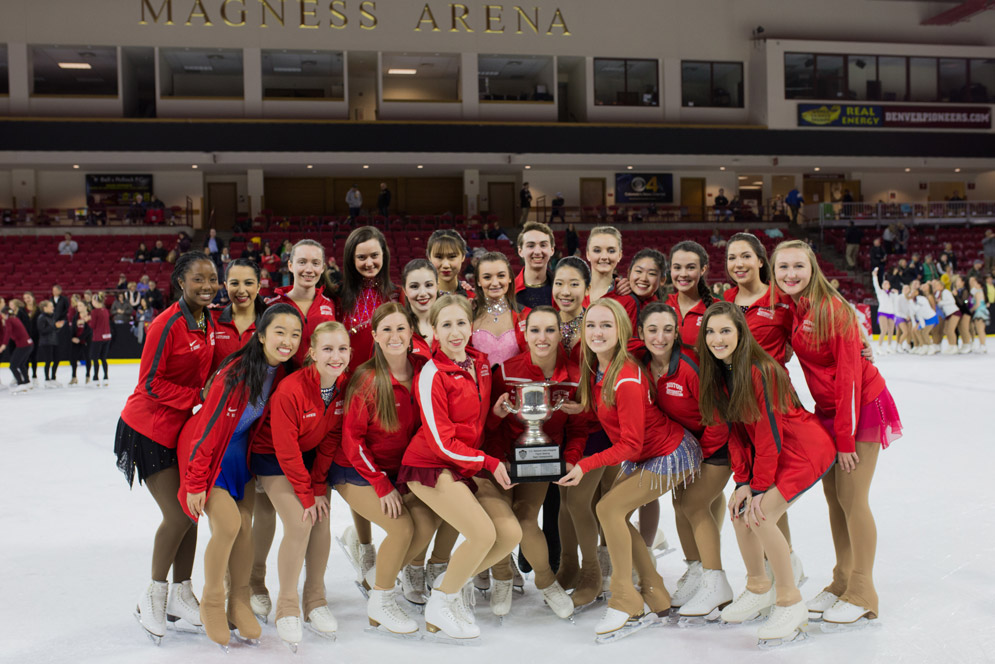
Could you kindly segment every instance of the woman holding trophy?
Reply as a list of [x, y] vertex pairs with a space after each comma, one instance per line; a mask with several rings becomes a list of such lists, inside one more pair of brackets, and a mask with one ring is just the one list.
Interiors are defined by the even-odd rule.
[[[621, 463], [621, 472], [613, 487], [600, 499], [596, 509], [604, 533], [612, 563], [611, 595], [605, 615], [596, 628], [596, 641], [603, 642], [618, 640], [648, 626], [671, 607], [670, 597], [640, 534], [628, 521], [629, 515], [641, 506], [657, 499], [679, 484], [686, 484], [698, 471], [702, 457], [701, 447], [693, 435], [654, 406], [650, 390], [650, 377], [626, 350], [632, 331], [627, 312], [618, 302], [604, 298], [592, 304], [585, 314], [583, 325], [584, 347], [578, 396], [582, 407], [595, 413], [612, 443], [608, 449], [583, 459], [557, 483], [568, 486], [578, 485], [586, 472], [602, 467]], [[633, 566], [639, 574], [642, 588], [637, 592], [631, 579]], [[643, 602], [649, 605], [651, 615], [644, 617]]]
[[[529, 399], [518, 398], [514, 407], [509, 397], [509, 389], [521, 396], [527, 390], [544, 399], [537, 415], [548, 419], [541, 423], [541, 430], [547, 436], [539, 441], [557, 449], [555, 462], [543, 455], [544, 460], [555, 465], [554, 472], [528, 464], [538, 475], [530, 477], [524, 463], [516, 485], [510, 490], [502, 490], [489, 478], [476, 478], [479, 496], [494, 496], [500, 498], [522, 527], [522, 551], [534, 569], [536, 586], [541, 592], [545, 602], [558, 617], [567, 618], [574, 612], [573, 602], [556, 579], [550, 564], [548, 546], [539, 523], [539, 512], [547, 492], [550, 473], [555, 480], [562, 474], [561, 458], [567, 471], [581, 460], [587, 436], [586, 420], [582, 415], [568, 416], [571, 407], [561, 408], [561, 404], [574, 400], [579, 378], [579, 366], [569, 360], [561, 346], [560, 317], [554, 307], [542, 305], [531, 310], [526, 319], [525, 337], [529, 350], [514, 357], [495, 367], [491, 392], [498, 395], [487, 423], [484, 450], [502, 461], [516, 462], [528, 456], [529, 446], [512, 446], [515, 441], [526, 437], [525, 415], [506, 417], [514, 409], [517, 413]], [[512, 592], [512, 570], [509, 556], [492, 568], [491, 608], [495, 615], [504, 616], [510, 611]]]

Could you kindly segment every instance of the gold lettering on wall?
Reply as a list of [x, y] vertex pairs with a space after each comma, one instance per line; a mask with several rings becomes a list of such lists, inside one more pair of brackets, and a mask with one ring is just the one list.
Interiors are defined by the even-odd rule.
[[[241, 27], [245, 25], [246, 21], [246, 13], [244, 0], [223, 0], [220, 9], [220, 14], [225, 24], [231, 27]], [[239, 3], [240, 7], [238, 16], [239, 16], [238, 22], [230, 20], [228, 13], [228, 5], [235, 2]]]
[[[348, 18], [344, 13], [346, 6], [345, 0], [333, 0], [330, 4], [331, 19], [330, 20], [330, 27], [336, 29], [344, 29], [348, 24]], [[341, 6], [341, 10], [337, 8]]]
[[204, 21], [203, 26], [209, 26], [213, 25], [206, 12], [206, 8], [203, 5], [203, 0], [194, 0], [190, 13], [185, 23], [185, 25], [189, 26], [193, 24], [192, 19], [195, 17], [203, 18]]
[[440, 31], [440, 30], [428, 3], [426, 3], [420, 15], [419, 20], [414, 29], [414, 31], [422, 31], [422, 23], [430, 23], [432, 27], [431, 29], [434, 33]]
[[[501, 24], [503, 7], [502, 5], [485, 5], [485, 33], [492, 34], [499, 34], [504, 32], [504, 28]], [[498, 21], [498, 26], [495, 30], [494, 21]]]
[[300, 15], [300, 28], [305, 29], [316, 29], [320, 27], [320, 21], [316, 24], [312, 24], [307, 22], [309, 18], [317, 18], [317, 0], [298, 0]]
[[468, 24], [466, 20], [469, 13], [469, 9], [465, 4], [457, 3], [450, 3], [451, 15], [451, 25], [450, 32], [457, 32], [461, 31], [457, 27], [457, 21], [462, 25], [466, 32], [472, 33], [473, 29]]
[[[365, 1], [360, 3], [360, 14], [361, 12], [360, 25], [361, 29], [368, 30], [372, 30], [376, 28], [378, 24], [378, 19], [373, 13], [376, 9], [376, 3], [370, 0]], [[369, 23], [363, 21], [364, 19], [369, 21]]]
[[515, 10], [517, 15], [517, 29], [515, 34], [523, 34], [522, 25], [522, 20], [524, 19], [528, 27], [530, 27], [535, 34], [539, 34], [539, 11], [538, 7], [534, 7], [534, 20], [519, 6], [515, 6]]
[[269, 27], [267, 23], [267, 11], [273, 14], [274, 18], [278, 21], [281, 27], [285, 26], [284, 18], [285, 10], [285, 0], [279, 0], [280, 5], [280, 9], [279, 13], [274, 9], [269, 0], [259, 0], [262, 6], [261, 28]]
[[548, 35], [552, 35], [554, 26], [562, 29], [563, 36], [570, 36], [571, 34], [566, 24], [560, 9], [557, 8], [552, 19], [549, 27], [546, 33]]
[[148, 25], [146, 18], [146, 8], [151, 15], [153, 22], [157, 23], [164, 10], [166, 14], [166, 20], [165, 25], [174, 25], [172, 14], [172, 0], [163, 0], [158, 12], [153, 7], [150, 0], [142, 0], [141, 5], [141, 16], [140, 25]]

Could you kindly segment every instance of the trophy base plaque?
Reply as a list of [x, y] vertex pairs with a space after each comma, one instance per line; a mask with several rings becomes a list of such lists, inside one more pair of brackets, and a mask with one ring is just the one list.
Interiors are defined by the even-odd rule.
[[543, 445], [541, 446], [515, 446], [513, 453], [513, 457], [510, 464], [510, 478], [513, 483], [534, 482], [547, 482], [556, 481], [566, 474], [565, 463], [560, 457], [560, 448], [556, 445]]

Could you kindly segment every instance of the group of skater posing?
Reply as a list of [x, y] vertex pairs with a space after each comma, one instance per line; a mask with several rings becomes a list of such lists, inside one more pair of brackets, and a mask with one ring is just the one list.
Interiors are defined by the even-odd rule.
[[[260, 268], [248, 259], [233, 260], [223, 277], [232, 303], [222, 311], [207, 309], [220, 285], [216, 267], [203, 253], [181, 255], [171, 279], [180, 296], [149, 327], [137, 385], [120, 416], [115, 445], [119, 469], [148, 488], [163, 514], [153, 545], [151, 580], [138, 602], [136, 618], [157, 644], [170, 624], [197, 629], [225, 648], [232, 638], [253, 642], [275, 607], [265, 580], [277, 515], [284, 528], [279, 546], [275, 622], [278, 634], [295, 652], [306, 628], [333, 638], [338, 624], [327, 603], [324, 579], [332, 538], [328, 519], [333, 488], [352, 509], [353, 524], [342, 539], [367, 600], [370, 630], [406, 638], [419, 638], [423, 612], [425, 638], [467, 644], [481, 635], [474, 613], [474, 588], [488, 588], [494, 615], [509, 614], [513, 587], [522, 583], [512, 555], [518, 545], [546, 605], [562, 620], [608, 596], [594, 638], [607, 643], [669, 618], [686, 621], [741, 623], [761, 619], [757, 639], [768, 646], [799, 638], [810, 619], [839, 630], [878, 618], [878, 600], [872, 576], [877, 534], [867, 499], [879, 452], [902, 433], [897, 409], [881, 375], [870, 361], [854, 310], [827, 281], [805, 242], [783, 241], [770, 257], [756, 236], [740, 232], [728, 241], [726, 271], [735, 286], [714, 302], [706, 285], [708, 253], [694, 241], [679, 242], [666, 254], [644, 247], [622, 268], [622, 234], [607, 225], [590, 231], [586, 261], [574, 256], [549, 265], [556, 241], [546, 224], [525, 224], [516, 241], [525, 269], [516, 276], [502, 253], [486, 253], [474, 262], [475, 287], [459, 280], [468, 247], [456, 231], [437, 230], [429, 240], [426, 257], [405, 265], [400, 287], [390, 283], [388, 243], [375, 227], [356, 228], [345, 242], [342, 289], [334, 301], [323, 293], [325, 250], [315, 240], [300, 240], [290, 254], [293, 283], [266, 303], [258, 296]], [[524, 424], [510, 413], [517, 384], [544, 380], [559, 407], [542, 428], [561, 449], [567, 472], [555, 482], [511, 482], [508, 462]], [[806, 603], [799, 592], [802, 565], [792, 549], [786, 513], [802, 494], [822, 480], [837, 559], [830, 584]], [[657, 570], [652, 545], [658, 529], [660, 497], [671, 492], [687, 570], [671, 594]], [[721, 561], [720, 530], [731, 519], [747, 573], [745, 589], [735, 596]], [[784, 365], [794, 352], [816, 404], [815, 413], [802, 409]], [[210, 522], [199, 602], [191, 585], [199, 518]], [[386, 533], [377, 549], [371, 523]]]

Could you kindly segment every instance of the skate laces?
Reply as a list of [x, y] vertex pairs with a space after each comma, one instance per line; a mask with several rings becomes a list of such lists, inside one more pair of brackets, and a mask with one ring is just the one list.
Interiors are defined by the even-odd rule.
[[393, 619], [398, 622], [404, 622], [410, 620], [409, 616], [401, 609], [396, 600], [396, 591], [384, 592], [381, 608]]

